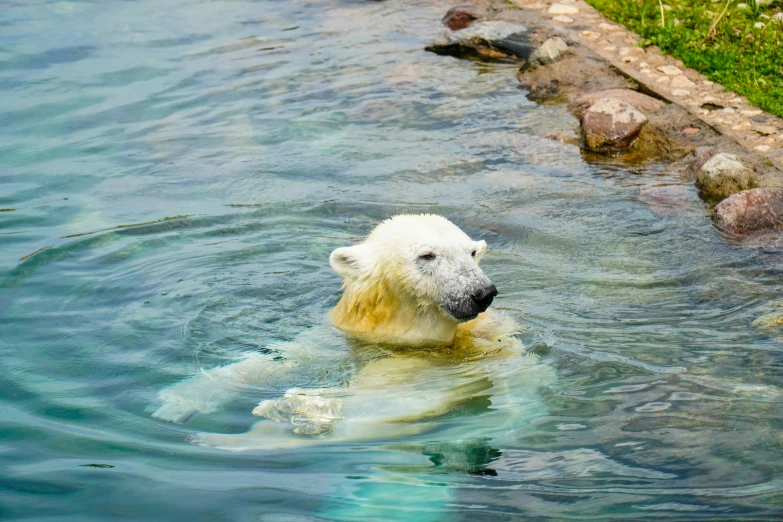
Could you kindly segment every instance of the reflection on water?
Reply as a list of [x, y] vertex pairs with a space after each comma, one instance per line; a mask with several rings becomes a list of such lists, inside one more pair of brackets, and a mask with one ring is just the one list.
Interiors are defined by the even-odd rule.
[[[575, 125], [561, 106], [536, 107], [516, 88], [513, 66], [475, 64], [423, 52], [446, 8], [434, 2], [183, 2], [112, 2], [11, 3], [4, 7], [0, 45], [0, 391], [1, 440], [0, 509], [3, 518], [202, 520], [394, 519], [653, 518], [759, 519], [780, 516], [782, 497], [781, 328], [777, 320], [782, 258], [778, 250], [743, 250], [719, 240], [692, 188], [651, 163], [632, 166], [583, 157], [571, 146], [540, 138], [543, 132]], [[318, 325], [339, 296], [339, 279], [328, 266], [328, 252], [366, 234], [380, 219], [406, 211], [442, 213], [491, 248], [481, 265], [501, 291], [495, 305], [527, 328], [521, 338], [539, 361], [538, 382], [522, 375], [503, 388], [477, 392], [422, 434], [344, 444], [326, 442], [294, 450], [235, 453], [188, 443], [191, 433], [244, 434], [257, 419], [249, 413], [261, 400], [280, 396], [292, 386], [340, 386], [354, 374], [353, 360], [339, 338], [324, 341], [347, 356], [340, 365], [313, 364], [291, 382], [241, 389], [225, 407], [179, 426], [149, 417], [158, 390], [195, 373], [292, 339]]]

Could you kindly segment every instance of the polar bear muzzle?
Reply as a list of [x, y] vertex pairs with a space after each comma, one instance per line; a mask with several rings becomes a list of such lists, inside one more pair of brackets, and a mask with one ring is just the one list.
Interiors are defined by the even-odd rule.
[[494, 297], [499, 294], [494, 284], [490, 281], [479, 267], [474, 265], [471, 270], [466, 270], [451, 279], [441, 295], [440, 307], [453, 318], [460, 322], [468, 321], [474, 319], [481, 313], [487, 310], [493, 301]]

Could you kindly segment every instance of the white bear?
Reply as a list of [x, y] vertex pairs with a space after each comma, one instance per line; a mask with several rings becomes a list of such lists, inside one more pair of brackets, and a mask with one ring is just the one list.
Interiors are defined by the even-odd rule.
[[330, 265], [344, 280], [342, 298], [329, 315], [332, 325], [349, 338], [335, 337], [334, 327], [312, 328], [292, 342], [276, 346], [285, 358], [276, 361], [269, 355], [253, 353], [233, 364], [209, 370], [161, 391], [153, 417], [172, 422], [185, 422], [195, 413], [213, 411], [243, 387], [295, 382], [302, 365], [353, 360], [357, 369], [348, 385], [313, 389], [293, 388], [277, 399], [261, 401], [252, 414], [266, 418], [245, 434], [197, 434], [195, 442], [233, 450], [292, 447], [329, 441], [387, 440], [435, 429], [438, 419], [477, 397], [492, 397], [492, 411], [505, 413], [492, 419], [491, 433], [511, 428], [526, 407], [518, 398], [537, 397], [537, 387], [551, 374], [530, 354], [526, 354], [517, 337], [518, 325], [508, 317], [486, 312], [498, 291], [478, 265], [487, 248], [485, 241], [472, 241], [462, 230], [440, 215], [398, 215], [380, 223], [361, 244], [336, 249], [330, 256]]

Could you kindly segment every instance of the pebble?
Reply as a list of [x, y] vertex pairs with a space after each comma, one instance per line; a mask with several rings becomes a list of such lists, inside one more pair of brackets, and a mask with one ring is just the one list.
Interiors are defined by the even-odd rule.
[[587, 40], [595, 40], [599, 38], [600, 38], [601, 34], [593, 31], [583, 31], [581, 34], [582, 37]]
[[611, 45], [603, 48], [604, 51], [612, 52], [616, 50], [616, 47]]
[[770, 150], [771, 147], [768, 145], [759, 145], [754, 147], [754, 149], [761, 152], [765, 152], [769, 150]]
[[668, 65], [660, 66], [656, 69], [668, 76], [675, 76], [683, 74], [682, 70], [676, 67]]
[[638, 58], [633, 56], [623, 56], [622, 58], [621, 56], [621, 61], [625, 63], [632, 63], [638, 61]]
[[757, 125], [754, 129], [756, 132], [762, 135], [767, 136], [772, 135], [776, 133], [776, 128], [769, 125]]
[[619, 51], [620, 56], [632, 55], [641, 56], [645, 54], [645, 50], [641, 48], [637, 47], [629, 47], [625, 46], [627, 47], [622, 47]]
[[700, 130], [701, 129], [691, 127], [687, 127], [683, 129], [683, 132], [688, 135], [695, 135], [699, 134]]
[[661, 76], [663, 77], [659, 77], [656, 81], [656, 83], [665, 83], [670, 81], [670, 78], [666, 76]]
[[671, 86], [674, 88], [691, 88], [695, 86], [695, 83], [686, 77], [682, 75], [678, 76], [675, 76], [672, 80]]
[[553, 19], [555, 21], [566, 24], [570, 24], [574, 22], [574, 19], [571, 18], [567, 16], [561, 15], [557, 16], [554, 16]]
[[745, 110], [741, 111], [741, 114], [745, 116], [756, 116], [761, 115], [763, 111], [759, 110]]
[[605, 31], [609, 30], [613, 30], [617, 28], [617, 26], [605, 23], [601, 23], [600, 25], [599, 23], [599, 29], [601, 29]]
[[690, 91], [685, 89], [673, 89], [672, 91], [672, 95], [680, 97], [688, 96], [690, 95]]
[[575, 15], [579, 13], [579, 9], [574, 6], [560, 3], [556, 3], [551, 6], [548, 10], [548, 14], [553, 15]]

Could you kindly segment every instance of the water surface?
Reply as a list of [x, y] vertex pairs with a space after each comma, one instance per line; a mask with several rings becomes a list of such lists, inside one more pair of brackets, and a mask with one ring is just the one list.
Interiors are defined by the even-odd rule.
[[[484, 65], [425, 53], [422, 48], [438, 34], [445, 6], [432, 1], [203, 2], [110, 0], [106, 2], [3, 2], [0, 6], [0, 263], [0, 516], [5, 520], [367, 520], [511, 520], [524, 518], [673, 519], [773, 519], [783, 512], [781, 332], [751, 326], [779, 298], [783, 261], [776, 250], [744, 250], [719, 239], [693, 189], [654, 161], [630, 167], [617, 160], [585, 161], [576, 148], [539, 137], [547, 131], [575, 126], [562, 106], [535, 106], [517, 89], [513, 65]], [[454, 413], [425, 436], [349, 444], [325, 444], [289, 451], [233, 453], [191, 444], [191, 432], [242, 433], [257, 420], [249, 414], [260, 399], [282, 390], [246, 390], [225, 409], [176, 426], [149, 417], [157, 391], [202, 369], [218, 366], [319, 325], [339, 297], [339, 279], [328, 266], [328, 253], [368, 233], [375, 223], [399, 212], [432, 212], [447, 216], [473, 237], [491, 245], [482, 265], [501, 291], [495, 305], [527, 327], [521, 338], [553, 377], [530, 389], [520, 384]], [[492, 420], [502, 404], [522, 400], [524, 417], [512, 431], [496, 430]], [[639, 193], [647, 184], [683, 185], [678, 196], [661, 203]], [[317, 374], [318, 384], [339, 385], [351, 369]]]

